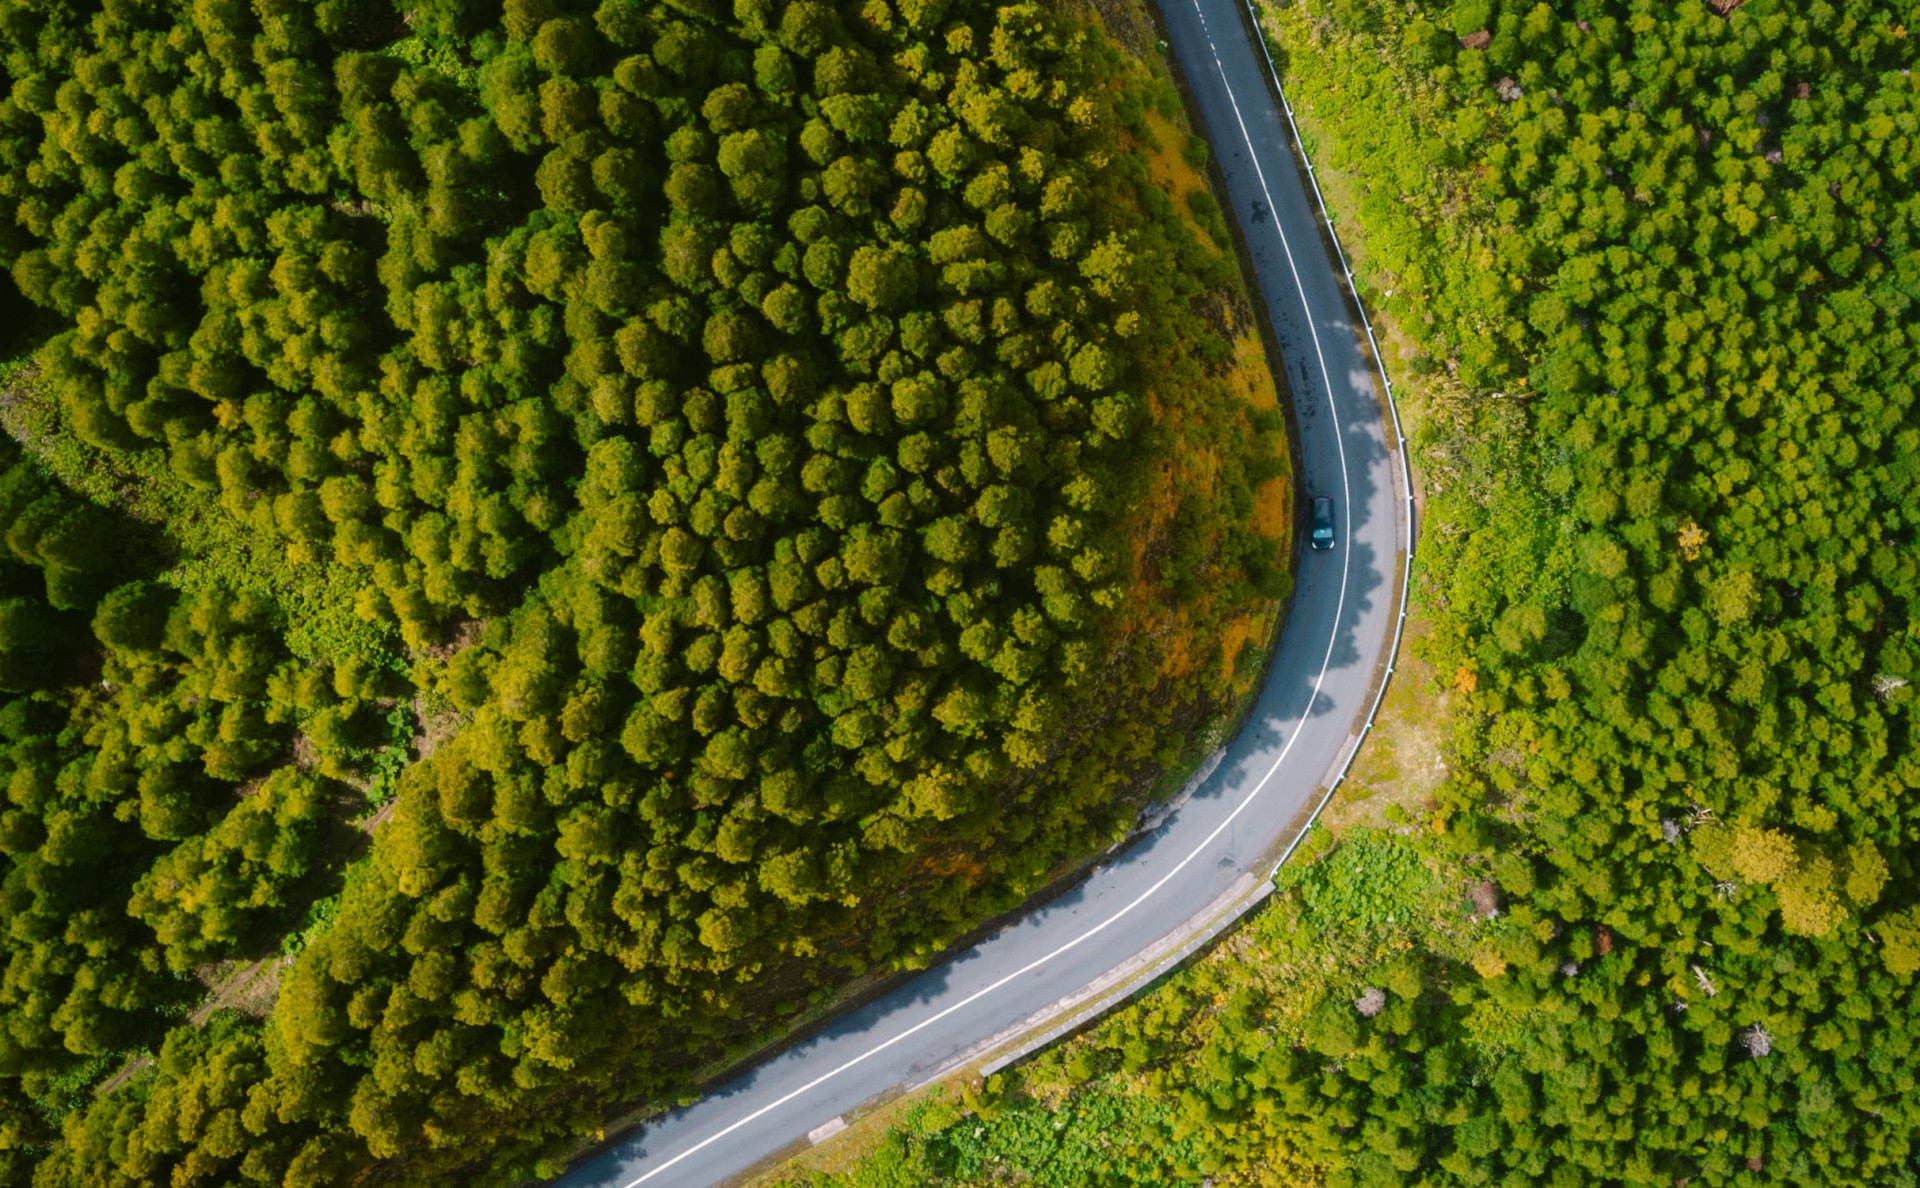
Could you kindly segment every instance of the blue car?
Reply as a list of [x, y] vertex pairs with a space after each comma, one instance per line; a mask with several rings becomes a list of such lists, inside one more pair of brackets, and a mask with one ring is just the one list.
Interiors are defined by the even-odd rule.
[[1335, 548], [1334, 503], [1330, 496], [1313, 496], [1311, 501], [1312, 513], [1312, 525], [1310, 539], [1311, 548], [1315, 550], [1329, 550]]

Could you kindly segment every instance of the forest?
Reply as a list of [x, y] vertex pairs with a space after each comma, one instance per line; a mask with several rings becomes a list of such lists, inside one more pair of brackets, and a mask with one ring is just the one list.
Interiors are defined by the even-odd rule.
[[[970, 0], [93, 0], [0, 0], [0, 260], [7, 268], [0, 537], [0, 1185], [510, 1184], [549, 1174], [614, 1117], [668, 1102], [793, 1024], [942, 948], [1116, 841], [1232, 718], [1259, 672], [1291, 579], [1286, 425], [1231, 246], [1171, 79], [1084, 14]], [[278, 995], [249, 1010], [209, 987], [234, 968]]]
[[1415, 461], [1426, 503], [1415, 598], [1430, 627], [1420, 647], [1452, 705], [1445, 784], [1382, 833], [1350, 832], [1220, 952], [1065, 1047], [964, 1097], [928, 1105], [837, 1184], [934, 1183], [1357, 1185], [1910, 1185], [1916, 1183], [1920, 789], [1912, 687], [1920, 654], [1920, 417], [1913, 386], [1920, 362], [1920, 81], [1912, 74], [1920, 12], [1902, 3], [1296, 0], [1262, 10], [1289, 96], [1357, 263], [1361, 294], [1392, 326], [1390, 367], [1416, 397]]

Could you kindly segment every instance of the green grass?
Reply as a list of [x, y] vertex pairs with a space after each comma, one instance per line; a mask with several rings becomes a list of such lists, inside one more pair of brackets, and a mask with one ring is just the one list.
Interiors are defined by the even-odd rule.
[[338, 565], [290, 560], [277, 542], [264, 539], [226, 512], [213, 492], [190, 485], [172, 472], [162, 448], [130, 450], [95, 445], [78, 438], [57, 399], [35, 382], [32, 345], [16, 343], [0, 363], [0, 391], [5, 393], [5, 428], [63, 485], [100, 506], [117, 510], [152, 532], [148, 545], [164, 567], [159, 580], [184, 591], [195, 592], [213, 586], [268, 595], [282, 612], [288, 648], [300, 659], [334, 661], [353, 655], [388, 664], [401, 659], [400, 639], [390, 624], [364, 621], [353, 608], [364, 583], [359, 572]]
[[937, 1096], [919, 1103], [844, 1175], [818, 1174], [786, 1184], [839, 1188], [920, 1188], [933, 1184], [1020, 1183], [1046, 1188], [1083, 1188], [1103, 1184], [1182, 1182], [1162, 1178], [1199, 1164], [1203, 1156], [1193, 1141], [1168, 1139], [1174, 1112], [1165, 1102], [1104, 1082], [1053, 1106], [1031, 1097], [969, 1094], [959, 1103]]
[[281, 944], [281, 954], [288, 955], [299, 953], [329, 926], [337, 913], [340, 897], [336, 894], [319, 899], [310, 904], [300, 926], [284, 935]]
[[128, 1053], [104, 1052], [70, 1066], [55, 1074], [36, 1077], [23, 1086], [30, 1106], [48, 1125], [55, 1126], [69, 1113], [87, 1102], [91, 1097], [93, 1086], [125, 1062]]
[[[1350, 1003], [1371, 986], [1390, 985], [1415, 949], [1460, 964], [1501, 929], [1462, 910], [1458, 889], [1476, 876], [1446, 861], [1428, 828], [1393, 831], [1356, 827], [1337, 837], [1323, 829], [1287, 864], [1274, 897], [1207, 955], [1174, 973], [1091, 1028], [992, 1078], [955, 1101], [939, 1093], [915, 1103], [898, 1124], [831, 1174], [818, 1172], [765, 1181], [786, 1188], [981, 1188], [1026, 1183], [1045, 1188], [1142, 1188], [1198, 1183], [1206, 1177], [1234, 1184], [1317, 1182], [1311, 1159], [1294, 1150], [1228, 1151], [1203, 1123], [1212, 1110], [1205, 1087], [1223, 1051], [1259, 1052], [1303, 1042], [1322, 1003]], [[1538, 1020], [1525, 1010], [1488, 1010], [1468, 1023], [1470, 1043], [1480, 1058], [1493, 1061], [1524, 1038]], [[1245, 1178], [1257, 1166], [1268, 1178]]]
[[1416, 921], [1436, 882], [1413, 844], [1394, 834], [1367, 830], [1355, 832], [1327, 861], [1310, 865], [1288, 863], [1276, 881], [1281, 890], [1297, 885], [1306, 921], [1317, 930], [1353, 929], [1366, 931]]

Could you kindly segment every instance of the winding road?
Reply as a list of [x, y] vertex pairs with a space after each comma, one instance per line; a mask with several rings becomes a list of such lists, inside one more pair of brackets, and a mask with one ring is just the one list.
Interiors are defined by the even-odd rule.
[[554, 1182], [562, 1188], [707, 1188], [740, 1175], [878, 1097], [927, 1082], [974, 1059], [1061, 1003], [1084, 1000], [1089, 986], [1151, 969], [1143, 959], [1191, 932], [1197, 917], [1218, 916], [1265, 881], [1277, 851], [1343, 772], [1375, 705], [1397, 643], [1405, 562], [1412, 530], [1402, 449], [1377, 392], [1363, 325], [1355, 318], [1341, 284], [1342, 270], [1290, 148], [1290, 128], [1241, 0], [1159, 0], [1164, 27], [1226, 185], [1292, 389], [1305, 493], [1333, 496], [1339, 544], [1332, 552], [1302, 552], [1291, 612], [1259, 697], [1241, 731], [1188, 800], [1157, 828], [1114, 854], [1077, 886], [693, 1104], [648, 1124]]

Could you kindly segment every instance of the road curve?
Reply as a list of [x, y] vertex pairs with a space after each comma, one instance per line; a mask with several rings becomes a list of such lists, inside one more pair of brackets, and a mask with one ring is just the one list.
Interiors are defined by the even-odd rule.
[[1158, 0], [1167, 35], [1225, 182], [1293, 392], [1304, 491], [1334, 497], [1339, 545], [1330, 552], [1303, 552], [1286, 628], [1250, 717], [1213, 772], [1178, 811], [1061, 896], [700, 1100], [645, 1126], [554, 1182], [562, 1188], [708, 1188], [748, 1169], [830, 1121], [897, 1087], [921, 1083], [1052, 1004], [1068, 999], [1173, 933], [1258, 868], [1349, 756], [1372, 707], [1398, 635], [1401, 571], [1411, 531], [1399, 442], [1389, 434], [1363, 339], [1289, 146], [1289, 123], [1277, 104], [1240, 0]]

